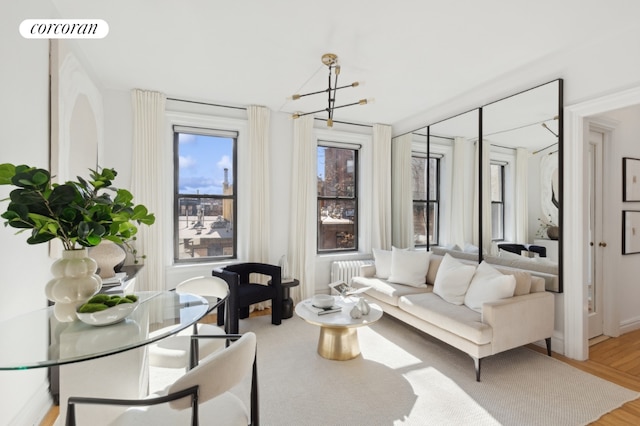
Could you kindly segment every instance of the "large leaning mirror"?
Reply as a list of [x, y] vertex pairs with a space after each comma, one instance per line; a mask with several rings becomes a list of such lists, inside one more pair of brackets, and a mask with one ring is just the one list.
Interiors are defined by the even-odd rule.
[[536, 270], [558, 276], [556, 281], [547, 281], [547, 291], [562, 292], [561, 271], [561, 212], [561, 169], [562, 125], [561, 121], [562, 81], [557, 80], [487, 105], [482, 108], [482, 145], [483, 219], [481, 224], [484, 258], [493, 263], [516, 265], [525, 265]]
[[456, 250], [459, 256], [471, 259], [478, 259], [480, 246], [479, 213], [478, 195], [479, 185], [479, 174], [477, 157], [479, 153], [479, 110], [476, 109], [433, 124], [428, 127], [429, 171], [429, 246], [436, 254], [443, 250]]

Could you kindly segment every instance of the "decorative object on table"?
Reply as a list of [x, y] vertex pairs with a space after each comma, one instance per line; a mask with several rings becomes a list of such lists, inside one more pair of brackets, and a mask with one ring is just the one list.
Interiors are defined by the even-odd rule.
[[[118, 173], [113, 169], [103, 168], [100, 172], [90, 169], [91, 173], [88, 181], [80, 177], [73, 181], [57, 184], [52, 183], [49, 171], [30, 166], [5, 163], [0, 165], [0, 185], [10, 184], [18, 188], [11, 191], [9, 205], [1, 217], [5, 219], [5, 224], [19, 229], [18, 233], [30, 229], [31, 233], [27, 240], [27, 244], [40, 244], [56, 239], [60, 240], [64, 249], [61, 259], [52, 265], [53, 278], [44, 289], [47, 297], [56, 304], [54, 311], [58, 320], [67, 322], [75, 320], [75, 307], [85, 301], [100, 289], [100, 277], [95, 274], [97, 263], [88, 256], [87, 248], [93, 247], [106, 240], [125, 245], [134, 238], [137, 231], [137, 224], [152, 225], [156, 218], [142, 205], [134, 205], [132, 195], [128, 190], [115, 188], [110, 185]], [[113, 199], [107, 190], [116, 193]]]
[[103, 240], [96, 246], [89, 248], [89, 256], [95, 260], [98, 266], [98, 275], [103, 279], [115, 277], [116, 274], [115, 267], [126, 258], [126, 252], [121, 246], [109, 240]]
[[99, 326], [103, 326], [117, 323], [124, 320], [128, 316], [137, 308], [139, 303], [136, 295], [126, 295], [126, 296], [98, 294], [92, 297], [85, 303], [78, 307], [76, 314], [80, 321], [90, 325]]
[[334, 110], [340, 108], [357, 105], [365, 105], [374, 101], [371, 99], [361, 99], [355, 102], [339, 106], [335, 106], [336, 91], [348, 87], [357, 87], [361, 83], [355, 82], [342, 86], [338, 86], [338, 77], [341, 68], [339, 64], [337, 55], [331, 53], [327, 53], [321, 56], [322, 63], [329, 68], [329, 85], [327, 89], [304, 94], [295, 94], [291, 96], [291, 100], [299, 100], [300, 98], [321, 93], [326, 93], [328, 96], [328, 108], [324, 108], [319, 110], [305, 113], [296, 113], [292, 115], [292, 118], [296, 119], [303, 116], [325, 111], [328, 112], [327, 127], [333, 127], [333, 118]]
[[559, 227], [552, 221], [550, 214], [547, 219], [538, 218], [539, 223], [539, 227], [536, 233], [536, 237], [543, 238], [547, 238], [553, 240], [558, 240], [559, 236]]
[[362, 318], [363, 314], [363, 313], [359, 306], [358, 305], [354, 305], [352, 309], [350, 310], [350, 314], [351, 318], [355, 319], [359, 319]]
[[369, 305], [363, 297], [360, 297], [356, 305], [360, 310], [362, 313], [362, 315], [368, 315], [370, 311], [370, 307]]
[[328, 308], [334, 305], [335, 300], [333, 296], [324, 294], [317, 294], [312, 297], [312, 305], [318, 308]]
[[633, 202], [640, 201], [640, 159], [625, 157], [623, 159], [623, 201], [628, 202]]
[[293, 278], [290, 274], [288, 261], [286, 255], [284, 255], [280, 258], [278, 266], [279, 265], [281, 269], [281, 281], [282, 283], [289, 282], [293, 280]]

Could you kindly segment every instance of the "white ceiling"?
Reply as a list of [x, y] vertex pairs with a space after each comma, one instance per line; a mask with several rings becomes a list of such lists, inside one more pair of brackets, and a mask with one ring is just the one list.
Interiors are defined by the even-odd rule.
[[339, 90], [336, 105], [354, 102], [362, 98], [375, 98], [375, 103], [336, 110], [334, 120], [364, 123], [394, 123], [428, 110], [529, 64], [637, 25], [640, 3], [635, 0], [449, 0], [327, 0], [321, 1], [283, 0], [51, 0], [62, 18], [92, 18], [105, 20], [111, 29], [105, 39], [79, 41], [79, 46], [103, 86], [108, 89], [128, 90], [135, 88], [161, 91], [172, 97], [234, 105], [264, 105], [275, 111], [289, 112], [318, 110], [326, 106], [326, 97], [323, 93], [296, 102], [285, 99], [289, 95], [327, 89], [327, 70], [320, 60], [322, 54], [329, 52], [338, 54], [341, 67], [340, 82], [365, 81], [364, 86]]

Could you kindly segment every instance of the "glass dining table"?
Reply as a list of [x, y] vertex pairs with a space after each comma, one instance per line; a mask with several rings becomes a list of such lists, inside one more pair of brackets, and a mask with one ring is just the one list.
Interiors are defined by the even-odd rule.
[[209, 310], [209, 303], [205, 298], [191, 294], [179, 294], [173, 291], [153, 292], [135, 292], [139, 299], [138, 307], [121, 322], [103, 326], [88, 325], [78, 320], [73, 322], [60, 322], [55, 317], [53, 307], [37, 310], [0, 322], [0, 339], [5, 349], [0, 352], [0, 370], [20, 370], [50, 367], [59, 367], [59, 397], [60, 415], [56, 423], [61, 425], [66, 413], [66, 401], [69, 396], [86, 396], [128, 398], [134, 399], [146, 396], [148, 392], [149, 368], [146, 346], [189, 327], [207, 314]]
[[[0, 322], [0, 341], [4, 343], [5, 350], [0, 351], [0, 370], [18, 370], [56, 366], [89, 360], [119, 353], [146, 345], [181, 331], [201, 319], [207, 312], [209, 307], [206, 299], [196, 295], [167, 291], [163, 292], [135, 292], [139, 299], [139, 304], [135, 311], [121, 322], [105, 326], [95, 326], [86, 324], [80, 321], [68, 322], [58, 322], [53, 313], [53, 307], [37, 310]], [[43, 345], [43, 330], [47, 336], [48, 343]]]

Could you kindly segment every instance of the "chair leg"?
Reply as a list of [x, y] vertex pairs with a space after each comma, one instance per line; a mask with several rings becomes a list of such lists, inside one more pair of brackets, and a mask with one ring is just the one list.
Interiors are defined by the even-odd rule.
[[243, 307], [239, 308], [239, 318], [241, 319], [245, 319], [249, 317], [249, 307], [247, 306], [248, 307]]
[[547, 352], [548, 356], [552, 356], [551, 345], [551, 337], [545, 339], [547, 350]]
[[225, 323], [225, 318], [224, 316], [225, 312], [225, 308], [224, 304], [222, 304], [218, 307], [217, 312], [217, 325], [219, 326], [223, 326]]
[[478, 358], [472, 357], [474, 361], [475, 370], [476, 374], [476, 381], [479, 382], [480, 382], [481, 363], [481, 358]]

